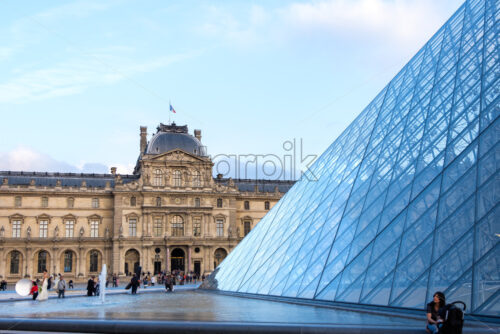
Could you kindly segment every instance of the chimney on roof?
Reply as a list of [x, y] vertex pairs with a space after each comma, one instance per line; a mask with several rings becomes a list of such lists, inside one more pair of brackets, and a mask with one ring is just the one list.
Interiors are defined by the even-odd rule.
[[117, 167], [111, 167], [111, 173], [112, 175], [116, 175], [117, 169]]
[[201, 130], [197, 129], [195, 129], [194, 131], [194, 135], [201, 143]]
[[143, 155], [147, 145], [147, 127], [145, 126], [140, 126], [140, 153], [141, 157]]

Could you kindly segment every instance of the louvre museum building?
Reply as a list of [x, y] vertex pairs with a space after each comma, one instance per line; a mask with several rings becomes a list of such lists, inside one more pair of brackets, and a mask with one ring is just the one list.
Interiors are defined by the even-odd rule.
[[187, 126], [160, 125], [148, 143], [146, 127], [140, 127], [140, 153], [133, 175], [119, 175], [113, 167], [110, 174], [86, 174], [0, 171], [0, 279], [14, 282], [24, 277], [39, 278], [45, 268], [51, 273], [62, 273], [68, 281], [81, 282], [100, 272], [102, 264], [107, 264], [108, 272], [123, 276], [133, 272], [138, 265], [146, 272], [154, 273], [177, 270], [203, 275], [212, 271], [275, 204], [292, 185], [292, 181], [253, 180], [212, 177], [213, 164], [201, 142], [201, 130], [194, 130], [194, 136], [189, 134]]

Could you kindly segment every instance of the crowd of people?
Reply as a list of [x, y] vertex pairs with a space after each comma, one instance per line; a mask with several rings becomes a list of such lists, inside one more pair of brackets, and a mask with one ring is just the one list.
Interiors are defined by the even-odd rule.
[[[147, 286], [164, 285], [167, 292], [173, 292], [175, 285], [181, 285], [194, 283], [195, 285], [200, 279], [200, 275], [196, 273], [192, 272], [188, 273], [184, 273], [178, 270], [174, 270], [172, 273], [162, 272], [153, 275], [149, 272], [145, 273], [144, 272], [139, 275], [137, 273], [133, 273], [130, 280], [125, 289], [131, 289], [131, 294], [136, 294], [138, 288], [142, 285], [143, 289], [149, 287]], [[201, 275], [201, 280], [205, 280], [205, 275]]]
[[[177, 270], [170, 273], [164, 271], [153, 275], [150, 272], [138, 274], [132, 274], [131, 278], [125, 289], [131, 289], [131, 294], [136, 294], [138, 288], [142, 286], [143, 288], [152, 287], [159, 285], [164, 285], [167, 292], [174, 292], [174, 285], [181, 285], [194, 283], [195, 285], [199, 281], [205, 279], [205, 275], [200, 276], [198, 273], [191, 272], [187, 273]], [[62, 274], [57, 274], [49, 275], [47, 270], [44, 270], [42, 278], [33, 279], [30, 294], [34, 300], [42, 301], [48, 299], [48, 291], [52, 289], [56, 291], [59, 298], [65, 298], [65, 293], [67, 289], [74, 289], [74, 284], [73, 280], [66, 281]], [[97, 276], [91, 276], [87, 282], [87, 296], [99, 296], [101, 283]], [[110, 283], [114, 287], [118, 287], [120, 283], [118, 275], [110, 274], [104, 283], [107, 289]], [[0, 283], [0, 290], [6, 290], [7, 286], [7, 282], [3, 279]]]

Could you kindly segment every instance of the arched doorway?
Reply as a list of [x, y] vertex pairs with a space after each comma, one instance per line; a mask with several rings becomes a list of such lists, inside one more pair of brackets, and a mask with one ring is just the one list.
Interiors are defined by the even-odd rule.
[[214, 254], [214, 269], [224, 260], [227, 255], [227, 251], [226, 250], [222, 248], [217, 248]]
[[130, 275], [136, 272], [138, 268], [140, 265], [140, 256], [138, 251], [134, 249], [129, 249], [125, 254], [125, 266], [124, 270], [126, 275]]
[[182, 249], [178, 248], [176, 248], [172, 251], [171, 256], [171, 270], [172, 272], [176, 270], [183, 271], [185, 270], [185, 253]]

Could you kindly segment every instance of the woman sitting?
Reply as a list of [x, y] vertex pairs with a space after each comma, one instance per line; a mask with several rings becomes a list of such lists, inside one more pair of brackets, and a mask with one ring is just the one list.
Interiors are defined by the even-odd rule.
[[433, 301], [427, 304], [427, 324], [426, 328], [429, 333], [435, 334], [439, 333], [440, 328], [442, 327], [445, 316], [445, 305], [446, 305], [444, 293], [437, 291], [433, 296]]

